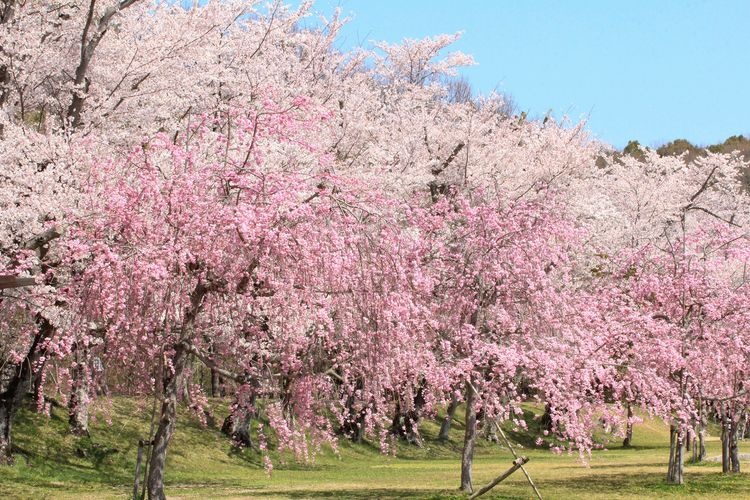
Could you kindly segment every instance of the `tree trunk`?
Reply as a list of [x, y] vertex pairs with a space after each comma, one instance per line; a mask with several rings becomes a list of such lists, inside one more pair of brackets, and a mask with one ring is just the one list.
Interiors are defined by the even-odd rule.
[[8, 362], [4, 365], [0, 365], [0, 465], [12, 464], [13, 461], [11, 451], [11, 439], [12, 419], [16, 409], [23, 397], [23, 379], [20, 373], [22, 370], [23, 365]]
[[221, 397], [225, 396], [224, 385], [223, 379], [215, 369], [211, 368], [211, 397]]
[[470, 381], [467, 380], [465, 402], [466, 407], [465, 414], [465, 431], [461, 470], [461, 482], [460, 489], [465, 492], [470, 493], [473, 491], [472, 480], [472, 467], [476, 436], [476, 429], [477, 419], [475, 405], [475, 395], [473, 387]]
[[737, 436], [738, 440], [743, 440], [745, 439], [746, 429], [746, 421], [747, 423], [746, 417], [743, 416], [740, 420], [738, 424]]
[[722, 421], [721, 440], [721, 446], [722, 452], [721, 456], [722, 462], [722, 473], [726, 474], [730, 471], [729, 460], [729, 444], [728, 433], [726, 427]]
[[401, 410], [401, 406], [397, 401], [396, 408], [396, 412], [391, 427], [391, 432], [396, 435], [404, 439], [409, 443], [419, 447], [423, 446], [423, 441], [419, 433], [419, 425], [422, 409], [425, 403], [424, 394], [424, 387], [421, 382], [412, 400], [412, 409], [404, 412]]
[[396, 399], [394, 411], [394, 416], [391, 423], [390, 429], [390, 433], [396, 436], [403, 436], [404, 430], [402, 427], [402, 417], [400, 401]]
[[353, 443], [362, 443], [365, 436], [365, 419], [366, 413], [363, 409], [357, 413], [352, 415], [351, 412], [349, 417], [342, 426], [339, 432], [349, 438]]
[[632, 444], [633, 429], [632, 420], [633, 415], [632, 406], [629, 402], [627, 405], [627, 415], [626, 430], [625, 435], [622, 446], [625, 448], [629, 448]]
[[740, 473], [740, 461], [738, 445], [738, 435], [736, 427], [733, 424], [732, 428], [729, 441], [729, 449], [730, 467], [732, 473]]
[[178, 344], [175, 348], [175, 352], [172, 362], [174, 372], [170, 373], [165, 366], [164, 371], [163, 399], [158, 427], [154, 438], [149, 470], [147, 486], [148, 490], [148, 499], [153, 500], [167, 500], [164, 491], [164, 476], [166, 461], [167, 449], [176, 425], [176, 413], [178, 393], [181, 387], [181, 379], [185, 369], [188, 357], [182, 344]]
[[722, 452], [721, 456], [722, 460], [722, 473], [727, 474], [731, 471], [731, 453], [732, 429], [732, 419], [726, 407], [722, 406], [720, 410], [721, 420], [721, 446]]
[[692, 441], [691, 445], [692, 447], [692, 456], [691, 461], [692, 463], [696, 463], [700, 461], [699, 458], [698, 443], [698, 439], [697, 435], [694, 435]]
[[699, 417], [698, 440], [698, 454], [696, 462], [700, 462], [704, 460], [706, 456], [705, 437], [705, 428], [706, 424], [704, 412], [704, 404], [701, 399], [699, 402]]
[[679, 434], [679, 430], [677, 426], [673, 424], [670, 427], [670, 453], [667, 479], [667, 483], [672, 484], [682, 485], [684, 482], [683, 474], [684, 476], [683, 454], [684, 450], [683, 439]]
[[490, 442], [497, 443], [500, 441], [495, 430], [495, 421], [491, 419], [485, 414], [483, 414], [480, 419], [478, 416], [478, 419], [481, 423], [482, 434], [483, 438]]
[[[363, 408], [358, 410], [355, 406], [357, 402], [354, 393], [348, 393], [345, 404], [346, 412], [346, 417], [338, 433], [348, 437], [353, 443], [362, 443], [365, 433], [365, 424], [366, 412]], [[399, 425], [396, 419], [400, 420], [400, 414], [397, 407], [396, 416], [392, 423], [392, 432], [399, 432], [394, 426]], [[355, 392], [364, 390], [364, 383], [362, 379], [358, 379], [355, 386]]]
[[252, 447], [252, 440], [250, 434], [250, 425], [252, 417], [249, 411], [243, 409], [229, 414], [225, 419], [222, 425], [221, 432], [231, 438], [232, 442], [241, 447]]
[[732, 414], [727, 415], [727, 419], [729, 423], [728, 436], [728, 448], [729, 468], [732, 473], [740, 473], [740, 462], [738, 445], [739, 431], [739, 423], [744, 417], [744, 411], [736, 420]]
[[73, 434], [79, 436], [88, 436], [89, 404], [90, 399], [89, 388], [89, 378], [90, 374], [87, 365], [87, 349], [82, 349], [76, 348], [76, 363], [72, 370], [73, 382], [68, 406], [70, 430]]
[[552, 431], [553, 422], [552, 419], [551, 407], [549, 404], [545, 404], [545, 411], [540, 420], [540, 425], [541, 429], [550, 432]]
[[449, 435], [453, 420], [457, 409], [459, 404], [458, 399], [455, 394], [452, 394], [450, 403], [447, 409], [446, 415], [443, 419], [438, 437], [439, 440], [445, 441], [449, 440]]
[[230, 413], [226, 418], [223, 423], [221, 431], [231, 439], [235, 443], [243, 447], [252, 447], [252, 440], [250, 434], [250, 424], [254, 416], [256, 416], [255, 406], [257, 389], [259, 389], [259, 384], [253, 383], [251, 387], [246, 386], [241, 386], [238, 390], [235, 396], [235, 400]]
[[27, 355], [20, 363], [14, 363], [8, 362], [0, 366], [0, 465], [11, 464], [13, 460], [11, 452], [12, 446], [11, 433], [13, 416], [24, 397], [31, 387], [34, 376], [34, 370], [38, 364], [39, 358], [46, 353], [45, 342], [54, 335], [54, 327], [44, 318], [38, 315], [35, 320], [37, 324], [37, 330]]
[[13, 463], [11, 449], [12, 408], [8, 408], [8, 407], [3, 400], [0, 404], [0, 465], [8, 465]]

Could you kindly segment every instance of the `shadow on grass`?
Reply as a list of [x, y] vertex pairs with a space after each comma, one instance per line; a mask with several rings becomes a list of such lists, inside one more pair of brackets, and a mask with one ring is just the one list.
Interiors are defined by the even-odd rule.
[[[587, 467], [592, 470], [599, 470], [603, 471], [609, 469], [617, 470], [620, 469], [641, 468], [646, 467], [663, 467], [666, 475], [667, 465], [663, 460], [652, 460], [636, 463], [622, 463], [616, 462], [601, 464], [589, 464]], [[551, 466], [555, 469], [563, 469], [580, 470], [584, 465], [577, 463], [570, 464], [563, 464]]]
[[[413, 489], [367, 489], [365, 490], [344, 490], [328, 491], [306, 490], [276, 491], [272, 492], [274, 496], [282, 496], [287, 498], [302, 499], [314, 498], [317, 499], [352, 499], [356, 500], [361, 499], [373, 499], [388, 500], [395, 499], [414, 498], [440, 500], [466, 499], [466, 495], [462, 494], [457, 491], [454, 492], [447, 490]], [[267, 491], [259, 492], [249, 491], [242, 494], [248, 498], [257, 497], [266, 497], [271, 493]]]
[[668, 454], [668, 446], [656, 444], [654, 445], [631, 445], [627, 447], [620, 446], [612, 446], [608, 447], [609, 450], [614, 451], [619, 451], [628, 452], [632, 451], [634, 452], [648, 450], [663, 449], [667, 450], [664, 452]]
[[552, 489], [556, 488], [580, 492], [582, 499], [586, 492], [612, 493], [614, 495], [623, 491], [634, 493], [641, 492], [660, 496], [673, 495], [687, 497], [699, 494], [703, 495], [710, 494], [716, 498], [725, 498], [729, 495], [734, 498], [750, 498], [750, 483], [739, 475], [731, 476], [724, 475], [719, 472], [711, 473], [691, 474], [688, 468], [685, 473], [685, 485], [675, 485], [667, 484], [665, 480], [666, 468], [664, 474], [646, 473], [641, 474], [627, 473], [599, 473], [595, 475], [565, 479], [546, 479], [540, 486], [542, 490], [546, 487]]

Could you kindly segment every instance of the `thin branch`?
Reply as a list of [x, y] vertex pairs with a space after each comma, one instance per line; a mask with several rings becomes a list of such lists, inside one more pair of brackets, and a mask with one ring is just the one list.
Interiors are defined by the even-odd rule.
[[454, 148], [450, 155], [443, 162], [439, 167], [432, 169], [432, 174], [437, 175], [444, 171], [453, 161], [465, 146], [465, 142], [459, 142]]
[[214, 362], [208, 354], [200, 350], [189, 342], [184, 342], [183, 345], [188, 352], [193, 354], [205, 365], [227, 379], [231, 379], [240, 384], [244, 384], [248, 379], [243, 375], [240, 375], [220, 367]]
[[718, 168], [716, 165], [711, 171], [706, 179], [703, 183], [699, 190], [694, 194], [693, 194], [689, 200], [691, 203], [706, 190], [709, 185], [709, 183]]

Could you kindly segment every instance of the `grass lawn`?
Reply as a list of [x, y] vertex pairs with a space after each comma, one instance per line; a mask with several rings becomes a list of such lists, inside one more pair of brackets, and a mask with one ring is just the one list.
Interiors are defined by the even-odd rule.
[[[395, 457], [381, 455], [376, 446], [341, 443], [339, 456], [327, 450], [311, 464], [299, 464], [279, 456], [274, 457], [274, 469], [270, 478], [264, 471], [258, 454], [250, 450], [235, 451], [215, 427], [204, 428], [189, 413], [182, 413], [168, 456], [167, 493], [171, 498], [466, 498], [456, 490], [459, 479], [462, 426], [455, 424], [450, 443], [435, 442], [438, 426], [434, 423], [424, 424], [425, 446], [421, 449], [402, 445]], [[131, 493], [138, 438], [147, 435], [151, 410], [150, 402], [139, 403], [128, 399], [115, 399], [109, 407], [100, 403], [91, 438], [75, 438], [69, 434], [64, 410], [55, 409], [50, 419], [25, 410], [18, 415], [15, 431], [16, 465], [0, 469], [0, 498], [125, 498]], [[647, 420], [635, 428], [633, 449], [624, 449], [615, 443], [609, 449], [595, 452], [588, 466], [580, 465], [576, 456], [556, 455], [546, 450], [527, 447], [517, 450], [531, 459], [526, 467], [546, 499], [656, 498], [673, 497], [702, 498], [750, 498], [750, 474], [722, 476], [720, 463], [712, 462], [686, 466], [686, 485], [679, 487], [664, 484], [668, 454], [668, 432], [663, 422]], [[509, 450], [481, 439], [474, 468], [475, 487], [480, 487], [511, 465], [512, 457]], [[483, 498], [532, 499], [532, 491], [519, 471]], [[714, 435], [708, 443], [708, 457], [720, 455], [719, 440]], [[226, 404], [217, 402], [214, 406], [218, 418], [226, 414]], [[528, 444], [528, 436], [515, 435], [517, 441]], [[112, 424], [104, 422], [108, 413]]]

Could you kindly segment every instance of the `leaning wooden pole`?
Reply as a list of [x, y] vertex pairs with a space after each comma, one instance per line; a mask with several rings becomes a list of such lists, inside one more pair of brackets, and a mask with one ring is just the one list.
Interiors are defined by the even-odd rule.
[[520, 468], [522, 468], [523, 464], [527, 463], [529, 459], [524, 456], [514, 459], [511, 467], [492, 481], [476, 492], [470, 496], [469, 495], [469, 500], [472, 500], [488, 492], [498, 484], [514, 473], [514, 472]]
[[12, 275], [0, 275], [0, 290], [5, 289], [24, 287], [28, 286], [32, 286], [36, 284], [35, 278], [31, 277], [19, 277]]
[[[496, 423], [498, 422], [493, 421], [494, 426], [500, 434], [507, 446], [516, 460], [519, 458], [501, 427]], [[521, 465], [521, 469], [526, 477], [536, 496], [539, 500], [543, 500], [541, 495], [529, 474], [527, 470]]]

